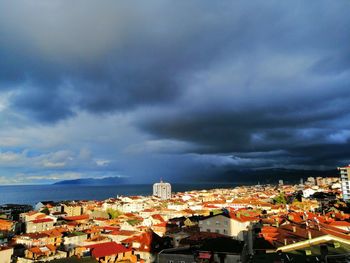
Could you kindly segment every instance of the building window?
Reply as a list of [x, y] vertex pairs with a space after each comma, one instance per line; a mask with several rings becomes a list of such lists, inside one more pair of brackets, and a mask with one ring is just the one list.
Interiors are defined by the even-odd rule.
[[211, 232], [211, 230], [209, 229], [207, 229], [207, 232]]
[[218, 221], [216, 221], [216, 226], [220, 226], [220, 222]]
[[207, 221], [207, 225], [210, 225], [210, 221]]
[[172, 260], [168, 260], [168, 263], [174, 263], [174, 261]]
[[228, 221], [224, 221], [224, 225], [227, 226], [228, 225]]
[[216, 229], [215, 231], [216, 233], [220, 233], [219, 229]]

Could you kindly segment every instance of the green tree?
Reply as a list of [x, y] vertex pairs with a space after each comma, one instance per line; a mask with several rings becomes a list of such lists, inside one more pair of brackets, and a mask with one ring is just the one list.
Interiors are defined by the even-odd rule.
[[43, 214], [49, 215], [50, 213], [49, 209], [46, 207], [45, 207], [39, 212], [45, 213]]
[[282, 191], [280, 194], [273, 199], [274, 203], [279, 204], [287, 204], [287, 199], [284, 193]]
[[122, 216], [122, 212], [121, 211], [110, 208], [105, 212], [107, 212], [110, 218], [110, 219], [114, 219], [120, 216], [121, 214]]

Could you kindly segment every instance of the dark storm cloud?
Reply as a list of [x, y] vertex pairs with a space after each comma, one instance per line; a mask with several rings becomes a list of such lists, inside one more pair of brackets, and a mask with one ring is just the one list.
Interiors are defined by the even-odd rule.
[[[158, 113], [156, 116], [148, 118], [141, 122], [141, 127], [146, 130], [157, 136], [163, 137], [180, 139], [185, 141], [194, 142], [202, 146], [202, 150], [198, 149], [204, 153], [208, 152], [217, 153], [223, 152], [250, 151], [268, 151], [273, 150], [279, 147], [285, 148], [296, 143], [305, 144], [310, 137], [314, 140], [324, 140], [327, 135], [335, 130], [327, 129], [327, 124], [321, 123], [349, 114], [347, 106], [350, 102], [350, 98], [347, 98], [345, 103], [339, 105], [332, 105], [332, 102], [327, 102], [323, 103], [315, 100], [313, 104], [305, 105], [305, 101], [300, 101], [300, 105], [294, 105], [294, 107], [280, 105], [276, 106], [277, 103], [268, 107], [259, 107], [249, 106], [243, 110], [219, 110], [210, 108], [199, 111], [179, 110], [175, 113], [169, 114]], [[318, 105], [316, 109], [314, 105]], [[325, 110], [318, 110], [322, 108]]]
[[[0, 4], [0, 90], [11, 93], [10, 108], [40, 122], [52, 123], [69, 118], [82, 111], [97, 114], [123, 112], [133, 113], [134, 124], [156, 140], [185, 143], [187, 153], [203, 155], [206, 161], [219, 163], [223, 153], [225, 165], [258, 166], [272, 166], [274, 161], [286, 165], [317, 166], [321, 163], [331, 166], [349, 159], [349, 147], [350, 63], [350, 21], [348, 1], [296, 1], [291, 2], [271, 1], [234, 2], [226, 1], [215, 3], [210, 1], [186, 2], [150, 1], [146, 3], [133, 3], [81, 1], [52, 3], [40, 2], [33, 3], [8, 1]], [[272, 152], [280, 153], [277, 157]]]
[[[324, 102], [315, 100], [311, 105], [304, 107], [305, 101], [301, 100], [299, 105], [292, 107], [280, 107], [256, 108], [252, 107], [243, 111], [232, 112], [226, 111], [207, 110], [202, 112], [180, 111], [176, 114], [161, 114], [142, 122], [141, 127], [155, 136], [170, 139], [177, 139], [182, 141], [195, 143], [199, 147], [193, 147], [191, 151], [202, 154], [232, 154], [237, 157], [241, 157], [253, 160], [249, 165], [245, 162], [233, 164], [238, 167], [273, 166], [292, 166], [299, 165], [305, 168], [340, 165], [348, 162], [350, 141], [349, 122], [343, 121], [350, 118], [348, 106], [350, 102], [350, 97], [343, 98], [339, 104], [338, 99]], [[337, 124], [333, 124], [335, 120], [339, 120]], [[279, 151], [272, 155], [272, 151]], [[320, 111], [320, 107], [326, 109]], [[333, 104], [333, 108], [328, 107]]]
[[[167, 4], [160, 2], [153, 2], [142, 5], [109, 3], [105, 4], [85, 2], [78, 5], [65, 2], [58, 4], [30, 3], [14, 3], [3, 4], [0, 31], [3, 36], [0, 47], [3, 60], [0, 64], [3, 73], [0, 78], [4, 88], [21, 86], [13, 105], [32, 113], [40, 120], [49, 121], [52, 115], [52, 121], [67, 117], [72, 108], [77, 107], [93, 112], [109, 112], [121, 109], [130, 109], [146, 104], [168, 103], [177, 98], [185, 87], [181, 87], [181, 78], [217, 58], [219, 49], [228, 45], [237, 27], [231, 28], [230, 15], [221, 4], [214, 8], [218, 13], [211, 14], [212, 8], [208, 5], [198, 6], [194, 4]], [[50, 103], [54, 95], [59, 95], [52, 101], [61, 107], [45, 108], [46, 117], [38, 105]], [[61, 95], [62, 87], [70, 93]], [[33, 93], [28, 82], [34, 82]], [[36, 91], [40, 89], [41, 97], [36, 97]], [[72, 102], [70, 96], [77, 98]], [[41, 103], [37, 100], [49, 100]]]
[[14, 107], [20, 110], [26, 114], [39, 120], [45, 122], [49, 122], [61, 120], [63, 118], [73, 117], [74, 113], [71, 109], [69, 102], [70, 102], [69, 98], [64, 98], [59, 89], [42, 89], [41, 84], [38, 86], [32, 87], [27, 90], [23, 90], [20, 95], [16, 97], [13, 101]]
[[[71, 90], [70, 95], [77, 98], [74, 104], [69, 97], [59, 95], [57, 100], [62, 101], [62, 118], [64, 118], [74, 105], [93, 112], [105, 112], [136, 107], [140, 105], [170, 102], [182, 94], [182, 90], [186, 89], [182, 82], [186, 76], [195, 74], [197, 69], [206, 68], [213, 63], [230, 59], [245, 60], [249, 53], [257, 53], [260, 49], [267, 54], [272, 51], [297, 53], [300, 48], [308, 50], [327, 47], [332, 40], [325, 37], [319, 42], [317, 38], [325, 34], [320, 30], [329, 28], [329, 21], [341, 31], [342, 16], [335, 17], [322, 13], [324, 6], [292, 6], [295, 15], [290, 15], [291, 7], [277, 2], [264, 3], [261, 7], [256, 3], [242, 5], [225, 2], [214, 5], [202, 1], [200, 6], [193, 3], [181, 4], [153, 2], [142, 5], [108, 3], [103, 5], [88, 1], [81, 5], [64, 2], [57, 4], [29, 3], [8, 3], [2, 7], [2, 15], [4, 22], [0, 28], [3, 37], [1, 42], [2, 72], [1, 80], [6, 81], [11, 80], [25, 85], [25, 81], [34, 81], [41, 90], [43, 100], [56, 93], [60, 86], [70, 83], [65, 89]], [[33, 107], [29, 111], [41, 111], [36, 107], [38, 98], [30, 95], [31, 91], [17, 95], [24, 98], [28, 103], [19, 103], [19, 107], [28, 109], [33, 99]], [[313, 23], [309, 25], [310, 20], [322, 14], [326, 16], [320, 20], [321, 25], [315, 28]], [[55, 112], [53, 120], [57, 120], [59, 108], [52, 107]], [[339, 5], [329, 9], [334, 12], [341, 11]], [[344, 43], [349, 38], [344, 33]], [[51, 111], [46, 110], [49, 119]]]

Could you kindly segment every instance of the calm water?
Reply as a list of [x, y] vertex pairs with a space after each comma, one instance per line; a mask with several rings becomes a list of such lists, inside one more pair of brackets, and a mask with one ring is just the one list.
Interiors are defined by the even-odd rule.
[[[0, 186], [0, 204], [6, 204], [10, 203], [21, 204], [28, 204], [33, 205], [40, 201], [49, 200], [53, 201], [68, 200], [102, 200], [119, 195], [152, 195], [152, 184], [147, 185], [143, 184], [141, 185], [125, 185], [103, 186], [87, 186], [65, 185], [32, 185], [10, 186]], [[218, 188], [229, 188], [237, 186], [237, 184], [172, 184], [172, 192], [181, 192], [191, 190], [209, 189]]]

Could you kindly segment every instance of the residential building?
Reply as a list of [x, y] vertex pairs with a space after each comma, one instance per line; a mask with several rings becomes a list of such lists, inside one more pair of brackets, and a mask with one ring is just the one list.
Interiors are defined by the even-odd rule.
[[172, 198], [171, 197], [171, 186], [169, 183], [163, 182], [161, 179], [160, 183], [155, 183], [153, 186], [153, 195], [158, 197], [164, 200]]
[[345, 200], [349, 200], [350, 198], [350, 165], [349, 165], [345, 167], [339, 167], [338, 170], [340, 171], [341, 183], [341, 189], [344, 201]]
[[225, 235], [233, 237], [239, 240], [244, 240], [244, 233], [248, 231], [250, 226], [252, 222], [257, 221], [256, 218], [249, 217], [239, 214], [230, 213], [228, 214], [221, 214], [209, 216], [199, 221], [200, 232], [211, 232]]
[[80, 248], [81, 254], [83, 256], [91, 256], [97, 260], [99, 262], [128, 262], [132, 263], [137, 262], [137, 258], [134, 254], [132, 248], [127, 248], [120, 244], [118, 244], [114, 242], [105, 242], [107, 243], [103, 243], [89, 246], [85, 246]]
[[85, 240], [87, 240], [88, 236], [89, 235], [83, 232], [75, 231], [77, 232], [71, 232], [67, 234], [64, 238], [64, 245], [67, 250], [73, 249], [74, 247], [82, 245]]
[[54, 220], [50, 218], [41, 218], [43, 219], [38, 219], [26, 222], [26, 233], [31, 233], [44, 231], [49, 230], [54, 228]]
[[25, 256], [24, 258], [20, 258], [18, 259], [18, 263], [24, 262], [22, 263], [41, 261], [42, 257], [46, 259], [46, 261], [57, 259], [65, 258], [67, 257], [67, 253], [62, 251], [58, 251], [56, 247], [52, 245], [44, 245], [46, 246], [36, 247], [32, 247], [26, 250], [25, 252]]
[[0, 219], [0, 231], [4, 231], [9, 232], [14, 228], [15, 222], [8, 220]]
[[314, 177], [308, 177], [306, 183], [307, 184], [313, 186], [316, 184], [316, 181]]
[[44, 208], [47, 207], [51, 207], [55, 205], [56, 204], [52, 201], [42, 201], [38, 202], [34, 207], [34, 210], [39, 211], [40, 211]]
[[18, 244], [22, 244], [26, 246], [26, 247], [43, 246], [47, 244], [53, 244], [55, 243], [51, 243], [52, 240], [48, 240], [49, 235], [44, 233], [26, 233], [28, 234], [19, 235], [15, 237], [15, 243]]
[[303, 196], [304, 198], [308, 198], [316, 192], [316, 191], [311, 188], [306, 188], [302, 190]]
[[81, 205], [73, 203], [69, 203], [71, 204], [63, 204], [63, 213], [64, 211], [67, 215], [68, 216], [78, 216], [82, 215], [82, 210], [83, 210]]
[[28, 212], [32, 210], [32, 206], [30, 205], [12, 204], [3, 204], [5, 205], [0, 205], [0, 216], [5, 219], [16, 220], [16, 221], [20, 219], [19, 218], [20, 214]]
[[155, 262], [155, 259], [154, 252], [159, 251], [163, 249], [164, 242], [162, 238], [161, 238], [153, 232], [152, 231], [148, 231], [142, 233], [138, 235], [133, 236], [127, 239], [121, 241], [122, 244], [129, 248], [131, 248], [134, 250], [134, 254], [140, 259], [144, 260], [145, 263], [148, 263]]
[[[264, 226], [259, 234], [263, 239], [267, 245], [265, 251], [267, 252], [292, 253], [298, 251], [298, 253], [305, 257], [310, 256], [318, 256], [318, 261], [325, 262], [323, 259], [328, 255], [335, 255], [348, 253], [348, 247], [350, 244], [349, 232], [335, 227], [330, 224], [322, 223], [317, 220], [307, 220], [307, 224], [299, 220], [298, 223], [287, 223], [278, 227]], [[261, 243], [262, 240], [255, 240], [254, 244]]]
[[19, 216], [20, 221], [22, 222], [26, 222], [35, 220], [45, 218], [47, 215], [43, 213], [35, 211], [29, 211], [31, 212], [21, 213]]
[[[172, 189], [164, 189], [171, 185], [161, 182], [154, 185], [155, 196], [119, 196], [102, 201], [69, 201], [54, 203], [47, 201], [38, 203], [36, 208], [44, 212], [32, 211], [21, 214], [21, 220], [9, 220], [7, 210], [2, 209], [2, 218], [8, 219], [0, 219], [0, 245], [0, 263], [8, 256], [9, 251], [4, 252], [9, 244], [16, 247], [11, 258], [18, 258], [17, 263], [31, 263], [39, 260], [45, 262], [56, 258], [81, 257], [90, 257], [96, 259], [101, 263], [130, 262], [150, 263], [155, 261], [168, 263], [219, 262], [247, 262], [247, 256], [252, 255], [255, 259], [262, 258], [264, 262], [280, 261], [297, 262], [305, 256], [313, 262], [315, 258], [325, 261], [326, 257], [350, 252], [350, 217], [347, 204], [341, 200], [333, 201], [341, 197], [340, 178], [332, 177], [311, 177], [303, 186], [286, 184], [274, 185], [242, 186], [226, 189], [213, 189], [170, 194]], [[275, 201], [282, 191], [289, 200], [295, 199], [287, 204]], [[22, 234], [23, 230], [17, 231], [17, 226], [26, 225], [30, 233]], [[270, 258], [271, 253], [278, 259]], [[343, 178], [350, 180], [342, 172]], [[338, 182], [339, 188], [333, 185]], [[345, 173], [349, 174], [346, 166]]]
[[181, 247], [177, 248], [165, 249], [160, 252], [158, 256], [158, 262], [161, 263], [171, 263], [169, 262], [178, 263], [209, 262], [236, 263], [245, 262], [245, 258], [247, 252], [244, 246], [244, 243], [233, 239], [228, 237], [219, 237], [215, 238], [206, 239], [198, 244], [196, 248], [192, 247]]
[[13, 248], [7, 247], [0, 247], [0, 257], [1, 263], [11, 263], [11, 258], [13, 254]]

